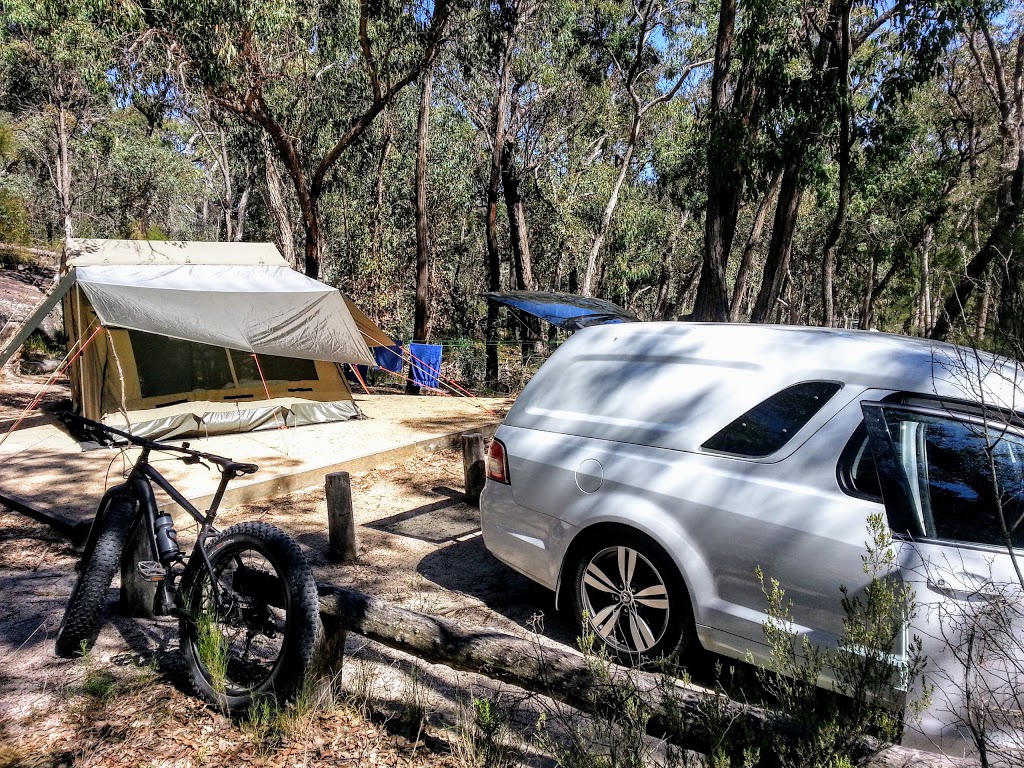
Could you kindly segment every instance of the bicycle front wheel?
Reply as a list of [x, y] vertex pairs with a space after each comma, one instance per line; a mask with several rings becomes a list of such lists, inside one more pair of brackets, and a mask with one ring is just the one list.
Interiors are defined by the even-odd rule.
[[80, 575], [66, 607], [64, 615], [56, 636], [55, 651], [58, 656], [67, 657], [87, 653], [95, 643], [102, 623], [103, 604], [114, 575], [118, 568], [135, 512], [135, 502], [130, 496], [120, 495], [110, 499], [106, 508], [101, 511], [93, 525], [98, 526], [91, 554], [83, 565]]
[[189, 616], [180, 620], [181, 648], [196, 692], [227, 713], [243, 711], [260, 698], [272, 697], [282, 704], [297, 696], [309, 671], [321, 632], [317, 589], [310, 568], [297, 544], [279, 528], [263, 523], [241, 523], [227, 529], [206, 548], [213, 575], [196, 552], [183, 579], [183, 595]]

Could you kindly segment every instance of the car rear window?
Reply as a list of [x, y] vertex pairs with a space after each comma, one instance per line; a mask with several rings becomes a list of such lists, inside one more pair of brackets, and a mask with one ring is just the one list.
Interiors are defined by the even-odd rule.
[[714, 435], [702, 445], [704, 449], [746, 457], [765, 457], [781, 449], [842, 387], [842, 383], [826, 381], [810, 381], [793, 385], [776, 393], [752, 408]]

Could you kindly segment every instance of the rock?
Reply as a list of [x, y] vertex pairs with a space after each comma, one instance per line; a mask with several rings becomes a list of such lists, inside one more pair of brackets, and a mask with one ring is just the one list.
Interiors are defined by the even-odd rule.
[[54, 359], [42, 359], [40, 360], [23, 360], [21, 366], [21, 373], [31, 375], [41, 375], [51, 373], [57, 369], [61, 361]]

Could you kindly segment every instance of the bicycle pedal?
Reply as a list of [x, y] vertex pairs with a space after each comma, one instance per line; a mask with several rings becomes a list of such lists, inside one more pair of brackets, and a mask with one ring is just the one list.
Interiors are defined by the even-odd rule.
[[138, 572], [143, 579], [148, 582], [162, 582], [166, 577], [166, 569], [160, 562], [154, 561], [139, 561], [136, 566]]

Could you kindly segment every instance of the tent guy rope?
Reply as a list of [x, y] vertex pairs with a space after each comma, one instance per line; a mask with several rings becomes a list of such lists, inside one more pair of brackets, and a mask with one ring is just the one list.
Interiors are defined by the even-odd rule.
[[74, 344], [40, 390], [22, 412], [11, 427], [0, 439], [1, 446], [8, 438], [37, 406], [59, 376], [64, 374], [69, 366], [77, 359], [99, 333], [103, 330], [102, 326], [97, 326], [77, 351], [72, 352]]

